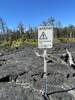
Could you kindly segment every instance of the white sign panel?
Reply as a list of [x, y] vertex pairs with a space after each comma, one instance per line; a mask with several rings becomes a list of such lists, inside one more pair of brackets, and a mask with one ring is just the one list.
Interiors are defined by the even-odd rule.
[[38, 29], [38, 48], [52, 48], [53, 46], [53, 28], [48, 26], [40, 26]]

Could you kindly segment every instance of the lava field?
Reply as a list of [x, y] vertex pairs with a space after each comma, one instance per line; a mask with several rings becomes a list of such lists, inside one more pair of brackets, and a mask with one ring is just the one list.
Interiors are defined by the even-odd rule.
[[[43, 67], [44, 65], [43, 58], [37, 57], [34, 52], [34, 50], [36, 50], [40, 53], [38, 54], [43, 54], [43, 49], [38, 49], [38, 47], [36, 46], [26, 45], [22, 45], [24, 46], [17, 47], [13, 49], [8, 49], [6, 48], [0, 49], [0, 100], [43, 100], [40, 98], [42, 98], [40, 90], [43, 89], [44, 85], [43, 78]], [[48, 64], [47, 62], [47, 83], [48, 95], [50, 99], [51, 100], [75, 100], [75, 69], [72, 68], [68, 63], [66, 64], [57, 63], [53, 62], [49, 62]], [[64, 48], [68, 48], [74, 58], [75, 58], [75, 43], [63, 43], [61, 44], [57, 44], [53, 46], [53, 48], [46, 50], [48, 51], [47, 53], [52, 55], [58, 59], [64, 53], [66, 53]]]

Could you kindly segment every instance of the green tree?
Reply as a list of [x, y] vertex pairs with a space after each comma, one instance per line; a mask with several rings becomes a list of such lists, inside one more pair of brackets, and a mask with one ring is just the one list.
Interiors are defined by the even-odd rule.
[[56, 26], [56, 22], [54, 18], [52, 17], [51, 17], [47, 19], [47, 25], [50, 26], [55, 27]]
[[5, 33], [6, 31], [6, 25], [3, 19], [1, 17], [0, 20], [0, 33]]
[[25, 33], [25, 29], [23, 24], [21, 22], [18, 26], [18, 32], [20, 33], [20, 37]]
[[70, 38], [74, 38], [75, 30], [75, 29], [74, 25], [69, 24], [71, 25], [68, 26], [69, 36]]

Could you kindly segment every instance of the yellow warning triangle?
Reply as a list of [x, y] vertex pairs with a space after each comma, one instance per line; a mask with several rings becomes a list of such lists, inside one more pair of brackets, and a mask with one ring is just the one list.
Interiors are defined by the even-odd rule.
[[45, 33], [43, 31], [39, 39], [48, 39]]

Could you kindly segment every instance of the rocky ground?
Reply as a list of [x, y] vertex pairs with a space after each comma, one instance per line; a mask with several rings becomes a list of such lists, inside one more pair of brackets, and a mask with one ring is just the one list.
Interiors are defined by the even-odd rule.
[[[42, 100], [40, 91], [43, 87], [44, 86], [43, 83], [43, 59], [36, 56], [34, 52], [34, 50], [39, 50], [37, 51], [41, 54], [44, 51], [39, 49], [35, 46], [24, 45], [24, 46], [19, 47], [12, 49], [0, 49], [0, 100]], [[50, 100], [75, 100], [75, 70], [68, 65], [60, 64], [52, 62], [47, 64], [48, 74], [47, 76], [48, 78], [47, 84], [48, 88], [48, 94], [50, 98]], [[56, 58], [60, 57], [60, 54], [63, 54], [65, 51], [65, 49], [63, 48], [67, 47], [72, 54], [75, 59], [75, 52], [74, 54], [75, 48], [75, 43], [63, 43], [65, 44], [61, 44], [53, 45], [55, 46], [51, 49], [48, 49], [48, 54], [50, 54], [50, 53], [55, 56], [56, 56]]]

